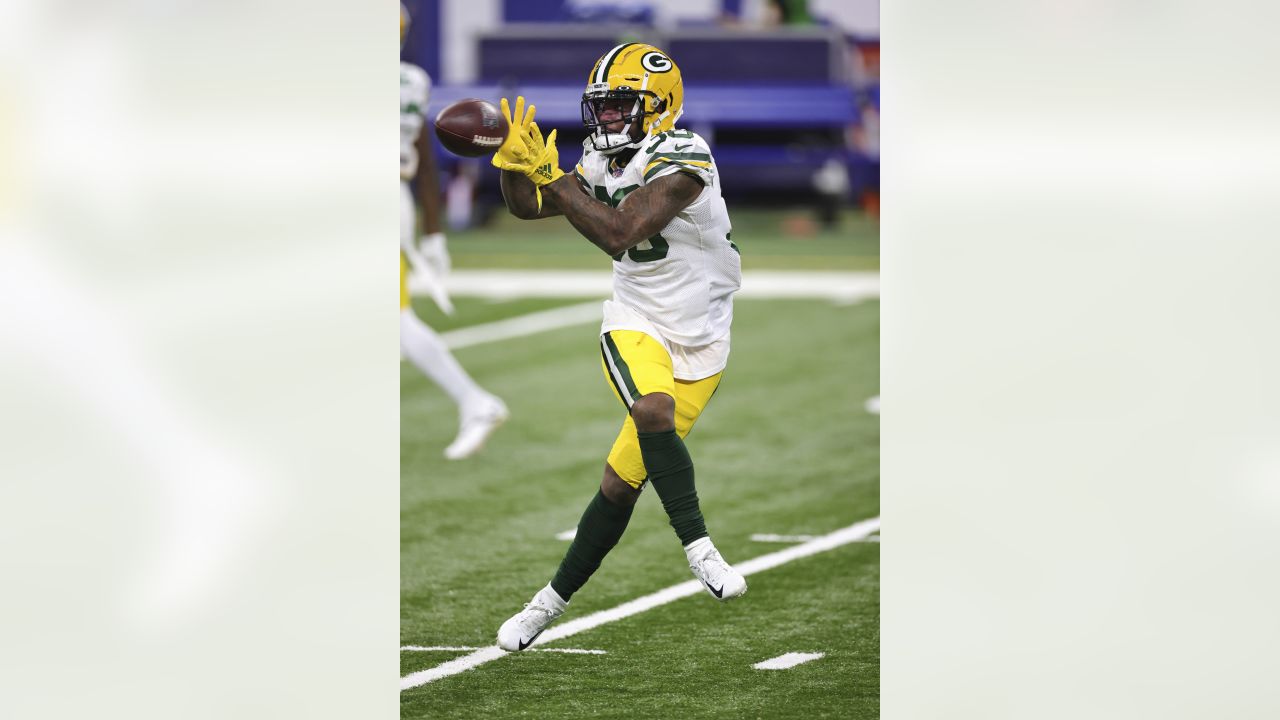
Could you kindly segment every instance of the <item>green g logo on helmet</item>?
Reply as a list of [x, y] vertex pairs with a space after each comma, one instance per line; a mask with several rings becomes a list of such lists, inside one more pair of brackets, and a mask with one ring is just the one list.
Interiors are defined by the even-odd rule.
[[673, 66], [672, 61], [660, 52], [650, 52], [641, 57], [641, 64], [644, 69], [656, 73], [664, 73], [669, 71]]

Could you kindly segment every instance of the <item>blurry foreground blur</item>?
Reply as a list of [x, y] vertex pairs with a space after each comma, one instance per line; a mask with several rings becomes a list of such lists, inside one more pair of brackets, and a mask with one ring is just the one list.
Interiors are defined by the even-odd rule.
[[[381, 274], [378, 235], [390, 237], [396, 220], [391, 186], [379, 193], [379, 101], [394, 89], [371, 80], [374, 51], [391, 37], [375, 7], [309, 14], [306, 33], [296, 32], [299, 4], [136, 3], [9, 3], [0, 8], [0, 446], [0, 614], [6, 618], [0, 652], [0, 717], [354, 717], [378, 704], [377, 680], [395, 671], [371, 666], [362, 650], [395, 633], [395, 528], [379, 521], [396, 513], [396, 377], [390, 360], [396, 321], [370, 322], [390, 300], [391, 265]], [[272, 687], [291, 684], [294, 674], [318, 685], [341, 677], [343, 691], [323, 699], [286, 698]], [[322, 647], [346, 649], [309, 660], [286, 659], [297, 651]], [[341, 31], [349, 40], [339, 48], [309, 42]], [[320, 102], [321, 89], [344, 95], [339, 106]]]

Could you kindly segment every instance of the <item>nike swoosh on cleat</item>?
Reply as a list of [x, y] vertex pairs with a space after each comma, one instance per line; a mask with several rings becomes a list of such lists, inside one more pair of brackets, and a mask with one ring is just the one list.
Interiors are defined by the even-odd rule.
[[526, 641], [521, 641], [519, 644], [519, 651], [523, 651], [528, 647], [541, 635], [543, 631], [539, 631], [539, 632], [530, 638]]
[[713, 593], [715, 597], [722, 599], [723, 585], [719, 588], [715, 588], [708, 583], [704, 581], [704, 583], [709, 590]]

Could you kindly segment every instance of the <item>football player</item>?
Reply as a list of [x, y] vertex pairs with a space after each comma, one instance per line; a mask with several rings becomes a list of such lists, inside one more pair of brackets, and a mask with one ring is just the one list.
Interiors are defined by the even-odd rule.
[[582, 120], [590, 132], [573, 174], [560, 170], [554, 130], [544, 139], [534, 119], [535, 109], [518, 97], [513, 111], [505, 98], [501, 103], [512, 129], [492, 161], [501, 171], [501, 188], [509, 211], [523, 220], [562, 215], [584, 236], [613, 260], [613, 299], [605, 301], [599, 346], [605, 379], [629, 412], [608, 456], [599, 490], [581, 517], [575, 537], [552, 581], [498, 630], [498, 645], [511, 652], [525, 649], [557, 618], [623, 534], [642, 489], [648, 484], [655, 489], [684, 548], [692, 572], [711, 595], [722, 602], [745, 594], [746, 580], [724, 560], [708, 536], [695, 487], [694, 467], [684, 441], [718, 386], [729, 355], [733, 295], [740, 285], [740, 262], [711, 152], [701, 136], [675, 127], [684, 107], [681, 73], [668, 54], [649, 44], [625, 43], [606, 52], [591, 70], [582, 100]]
[[[460, 428], [456, 438], [444, 451], [445, 457], [456, 460], [468, 457], [479, 451], [487, 439], [508, 417], [508, 410], [500, 399], [484, 390], [471, 378], [452, 355], [442, 339], [417, 316], [411, 307], [407, 281], [410, 264], [426, 280], [436, 302], [445, 312], [451, 314], [453, 309], [442, 283], [450, 264], [445, 238], [440, 228], [439, 193], [433, 146], [427, 134], [422, 132], [430, 87], [429, 75], [419, 67], [402, 61], [400, 65], [400, 118], [401, 128], [400, 171], [401, 180], [400, 341], [402, 354], [447, 393], [459, 407]], [[425, 236], [415, 245], [416, 208], [408, 183], [417, 175]], [[401, 47], [408, 29], [410, 15], [401, 3]]]

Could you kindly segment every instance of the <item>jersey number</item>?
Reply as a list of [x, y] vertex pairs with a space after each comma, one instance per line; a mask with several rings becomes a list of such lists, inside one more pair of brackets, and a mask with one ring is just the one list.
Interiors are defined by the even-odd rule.
[[663, 143], [667, 138], [680, 139], [692, 139], [693, 135], [692, 131], [684, 130], [671, 130], [660, 134], [655, 138], [653, 143], [649, 147], [645, 149], [645, 153], [653, 153], [657, 147]]
[[[666, 257], [669, 250], [669, 244], [659, 233], [646, 240], [652, 246], [648, 249], [641, 249], [637, 246], [628, 249], [625, 253], [636, 263], [657, 261]], [[621, 261], [624, 253], [620, 253], [612, 257], [616, 261]]]
[[[661, 260], [667, 256], [669, 249], [669, 244], [660, 234], [656, 234], [647, 240], [651, 247], [646, 249], [641, 249], [637, 246], [612, 256], [614, 261], [621, 261], [625, 253], [634, 262], [640, 263]], [[598, 186], [594, 187], [595, 194], [598, 199], [614, 208], [616, 208], [626, 196], [640, 187], [639, 185], [631, 185], [616, 190], [611, 196], [606, 194], [605, 188]]]

